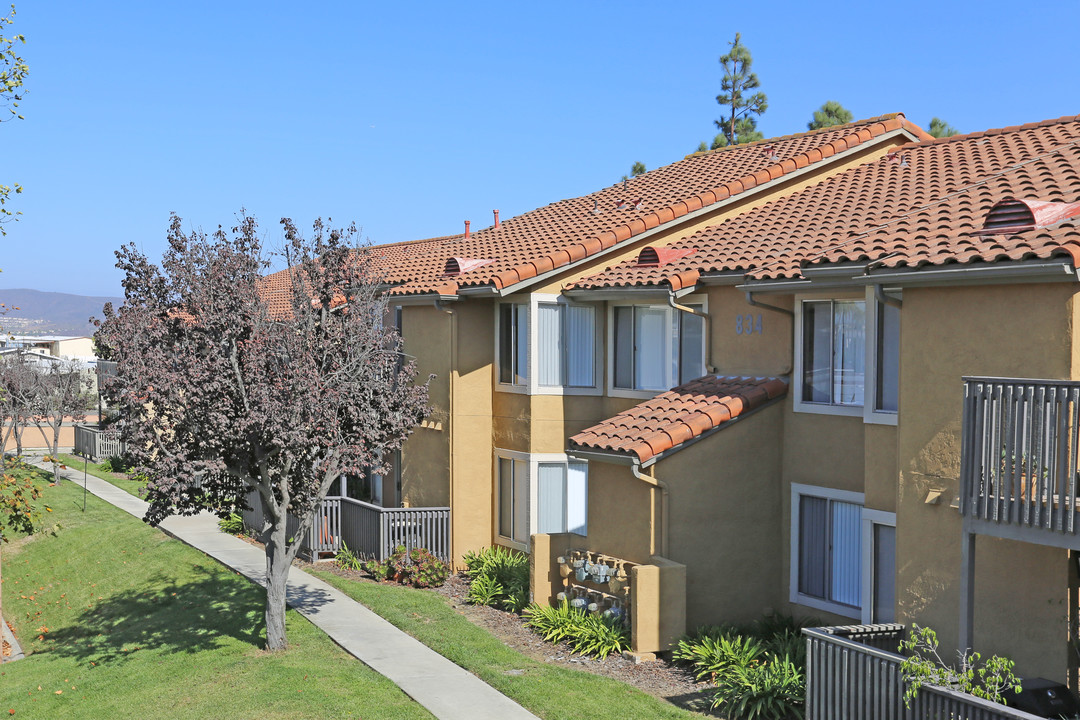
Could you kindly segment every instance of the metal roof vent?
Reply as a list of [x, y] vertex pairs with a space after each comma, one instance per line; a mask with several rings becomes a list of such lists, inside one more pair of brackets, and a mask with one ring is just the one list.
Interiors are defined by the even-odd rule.
[[455, 276], [463, 274], [472, 270], [492, 263], [495, 260], [489, 259], [479, 259], [450, 257], [446, 262], [444, 270], [444, 276]]
[[640, 251], [637, 261], [637, 267], [661, 267], [681, 258], [688, 256], [696, 252], [696, 248], [685, 248], [663, 247], [647, 246]]
[[978, 231], [978, 235], [1011, 234], [1039, 228], [1046, 228], [1072, 218], [1080, 216], [1080, 203], [1053, 202], [1012, 198], [1002, 200], [995, 204], [986, 215], [983, 228]]

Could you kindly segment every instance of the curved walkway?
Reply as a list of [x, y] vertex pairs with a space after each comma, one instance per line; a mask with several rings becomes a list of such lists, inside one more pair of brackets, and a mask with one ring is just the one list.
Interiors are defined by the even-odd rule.
[[[435, 652], [330, 585], [294, 567], [290, 569], [287, 590], [288, 604], [303, 615], [352, 655], [399, 686], [403, 691], [441, 720], [537, 720], [535, 716], [470, 673]], [[214, 558], [260, 585], [265, 585], [265, 555], [259, 548], [218, 530], [217, 517], [205, 512], [195, 516], [170, 518], [159, 525], [163, 531]], [[147, 503], [101, 479], [88, 475], [86, 481], [89, 492], [140, 519], [145, 515]], [[80, 485], [84, 482], [82, 473], [69, 468], [60, 472], [61, 476]], [[51, 471], [51, 466], [34, 463]]]

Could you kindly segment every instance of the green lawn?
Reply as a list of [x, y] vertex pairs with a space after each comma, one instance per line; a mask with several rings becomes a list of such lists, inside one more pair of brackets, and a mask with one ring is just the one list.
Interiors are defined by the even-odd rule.
[[45, 489], [45, 500], [54, 510], [46, 518], [62, 525], [56, 536], [40, 535], [4, 547], [3, 612], [14, 625], [28, 658], [0, 666], [0, 715], [30, 718], [132, 718], [163, 717], [224, 718], [431, 718], [430, 714], [388, 681], [351, 657], [296, 612], [286, 614], [290, 649], [277, 655], [263, 652], [262, 589], [203, 555], [90, 495], [83, 514], [81, 488], [67, 482]]
[[57, 457], [61, 463], [72, 469], [82, 473], [84, 469], [84, 461], [87, 473], [94, 476], [107, 481], [134, 496], [142, 498], [141, 492], [144, 487], [144, 483], [130, 479], [124, 474], [110, 472], [102, 468], [101, 463], [86, 462], [83, 458], [74, 455], [59, 453]]
[[333, 585], [444, 656], [473, 673], [535, 714], [547, 720], [593, 720], [637, 718], [689, 718], [700, 717], [615, 680], [536, 661], [508, 647], [487, 631], [475, 625], [459, 613], [439, 594], [404, 587], [349, 580], [326, 571], [314, 570], [313, 574]]

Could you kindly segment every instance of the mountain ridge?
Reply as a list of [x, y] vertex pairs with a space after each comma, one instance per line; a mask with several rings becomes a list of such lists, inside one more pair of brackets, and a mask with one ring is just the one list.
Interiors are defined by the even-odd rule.
[[95, 328], [89, 320], [91, 316], [102, 318], [104, 305], [107, 301], [119, 306], [123, 301], [122, 297], [90, 296], [22, 288], [18, 289], [0, 289], [0, 303], [7, 312], [0, 316], [0, 328], [4, 333], [18, 335], [44, 335], [49, 334], [87, 336], [92, 335]]

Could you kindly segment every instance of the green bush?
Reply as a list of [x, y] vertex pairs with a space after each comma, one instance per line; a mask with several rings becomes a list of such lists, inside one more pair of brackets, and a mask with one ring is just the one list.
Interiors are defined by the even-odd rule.
[[527, 555], [499, 546], [493, 546], [476, 552], [467, 552], [463, 558], [466, 567], [465, 574], [470, 579], [469, 603], [497, 607], [513, 612], [520, 613], [529, 605], [529, 559]]
[[680, 639], [673, 653], [673, 659], [690, 667], [699, 681], [709, 679], [717, 685], [713, 705], [726, 715], [743, 720], [784, 720], [802, 717], [805, 687], [805, 642], [800, 629], [818, 622], [812, 619], [799, 620], [787, 615], [769, 614], [748, 625], [723, 625], [702, 627]]
[[241, 514], [232, 511], [228, 516], [219, 519], [218, 524], [220, 530], [225, 533], [233, 535], [241, 535], [245, 533], [246, 529]]
[[619, 620], [573, 608], [564, 600], [556, 607], [532, 603], [525, 609], [526, 623], [547, 641], [555, 643], [566, 641], [576, 653], [604, 658], [613, 653], [618, 653], [630, 648], [630, 630]]
[[380, 581], [395, 580], [402, 584], [410, 584], [418, 588], [438, 587], [444, 584], [449, 574], [449, 565], [435, 556], [426, 549], [418, 548], [408, 551], [405, 546], [398, 546], [390, 556], [383, 562], [373, 560], [363, 564], [363, 569], [375, 579]]
[[364, 565], [360, 558], [348, 548], [344, 540], [341, 547], [335, 555], [334, 562], [339, 568], [346, 570], [359, 570], [363, 569]]
[[787, 657], [770, 657], [762, 662], [755, 661], [745, 666], [731, 665], [717, 680], [717, 688], [712, 705], [726, 716], [743, 720], [787, 720], [804, 717], [805, 677], [804, 670]]
[[1020, 681], [1012, 672], [1014, 665], [1012, 660], [995, 655], [983, 662], [980, 653], [968, 651], [958, 654], [958, 667], [947, 663], [939, 656], [937, 634], [930, 628], [913, 624], [908, 639], [900, 643], [900, 651], [908, 656], [901, 664], [900, 669], [906, 684], [904, 699], [907, 706], [915, 698], [923, 685], [929, 684], [952, 688], [993, 702], [1005, 704], [1002, 695], [1006, 690], [1021, 691]]
[[132, 464], [129, 457], [125, 455], [115, 455], [105, 458], [100, 464], [100, 468], [105, 471], [120, 474], [127, 474], [131, 468]]

